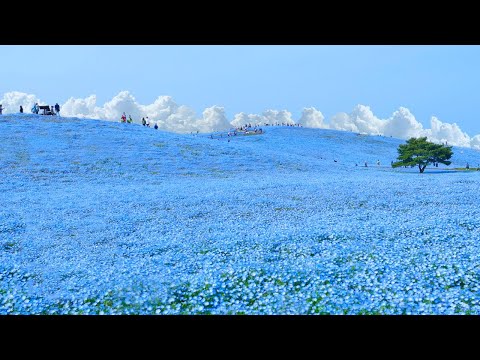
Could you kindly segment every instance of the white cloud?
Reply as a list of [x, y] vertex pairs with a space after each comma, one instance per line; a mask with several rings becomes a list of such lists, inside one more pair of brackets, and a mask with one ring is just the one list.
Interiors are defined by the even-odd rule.
[[315, 128], [328, 128], [328, 125], [324, 123], [324, 115], [318, 110], [314, 107], [308, 107], [310, 108], [305, 108], [303, 109], [301, 117], [298, 122], [304, 126], [304, 127]]
[[480, 150], [480, 135], [475, 135], [477, 136], [472, 137], [470, 141], [470, 146], [475, 149]]
[[122, 91], [118, 94], [108, 102], [104, 104], [103, 108], [99, 109], [99, 114], [103, 115], [104, 119], [115, 120], [119, 120], [124, 112], [125, 112], [127, 116], [130, 115], [139, 123], [141, 115], [143, 115], [140, 106], [136, 101], [134, 97], [127, 91]]
[[404, 139], [408, 139], [412, 137], [419, 137], [424, 136], [424, 130], [422, 124], [417, 121], [412, 113], [408, 109], [404, 107], [400, 107], [399, 110], [395, 111], [391, 117], [385, 121], [383, 128], [383, 135], [395, 137]]
[[390, 136], [402, 139], [408, 139], [412, 137], [417, 137], [426, 136], [428, 140], [437, 143], [447, 143], [455, 146], [480, 148], [480, 134], [471, 139], [466, 133], [464, 133], [456, 123], [451, 124], [442, 122], [436, 117], [431, 118], [431, 129], [424, 129], [422, 125], [407, 108], [401, 107], [393, 113], [391, 117], [385, 120], [377, 118], [368, 106], [362, 105], [357, 105], [350, 114], [340, 113], [334, 116], [330, 124], [330, 128], [340, 130], [350, 131], [374, 135], [381, 135]]
[[431, 125], [431, 129], [424, 129], [422, 125], [407, 108], [401, 107], [393, 113], [391, 117], [385, 120], [377, 118], [368, 106], [362, 105], [357, 105], [350, 114], [344, 113], [335, 114], [328, 126], [332, 129], [350, 131], [374, 135], [381, 135], [390, 136], [402, 139], [408, 139], [412, 137], [417, 137], [426, 136], [428, 140], [437, 143], [447, 143], [451, 145], [463, 147], [471, 147], [480, 150], [480, 134], [471, 138], [464, 132], [460, 128], [456, 123], [445, 123], [433, 116], [430, 121]]
[[452, 145], [466, 147], [470, 147], [470, 138], [467, 134], [462, 131], [456, 123], [451, 124], [442, 122], [433, 115], [431, 118], [431, 129], [426, 130], [429, 140], [438, 143], [443, 143], [447, 142], [449, 146]]
[[349, 115], [346, 113], [343, 112], [336, 114], [332, 119], [329, 125], [330, 128], [333, 129], [337, 130], [348, 131], [359, 132], [359, 131], [356, 125], [351, 121]]
[[296, 123], [292, 120], [290, 111], [284, 110], [267, 110], [262, 113], [264, 120], [265, 123], [272, 124], [278, 123], [281, 124], [292, 124]]
[[142, 117], [149, 117], [151, 123], [157, 123], [160, 129], [168, 131], [184, 133], [194, 131], [209, 132], [229, 129], [231, 125], [226, 118], [224, 108], [216, 106], [205, 109], [201, 118], [197, 118], [194, 110], [184, 105], [179, 106], [170, 96], [159, 96], [152, 104], [144, 105], [137, 102], [134, 96], [127, 91], [122, 91], [100, 107], [96, 105], [96, 96], [92, 95], [83, 99], [78, 99], [70, 98], [62, 107], [61, 112], [63, 116], [68, 116], [84, 118], [90, 118], [114, 121], [119, 121], [124, 111], [128, 117], [130, 114], [135, 123], [141, 123]]
[[197, 129], [194, 124], [196, 119], [195, 112], [188, 107], [182, 105], [175, 109], [175, 111], [167, 111], [165, 108], [163, 114], [164, 118], [157, 120], [154, 116], [150, 116], [150, 113], [146, 114], [150, 119], [157, 123], [160, 129], [168, 131], [183, 133], [187, 132], [196, 131]]
[[31, 109], [36, 102], [42, 103], [36, 95], [15, 91], [11, 91], [13, 92], [8, 92], [4, 94], [3, 98], [0, 100], [0, 104], [2, 104], [4, 114], [15, 113], [20, 113], [20, 105], [23, 106], [24, 113], [31, 113]]
[[[207, 132], [226, 130], [233, 126], [238, 126], [246, 124], [295, 124], [291, 113], [287, 110], [267, 110], [260, 114], [247, 114], [243, 112], [235, 114], [231, 122], [226, 118], [224, 107], [214, 106], [205, 109], [200, 117], [189, 106], [179, 105], [169, 96], [159, 96], [153, 103], [144, 105], [137, 102], [134, 96], [127, 91], [122, 91], [101, 106], [97, 106], [97, 99], [95, 95], [91, 95], [85, 98], [69, 98], [61, 107], [62, 116], [99, 119], [113, 121], [119, 121], [123, 112], [133, 117], [135, 123], [140, 123], [142, 117], [149, 117], [151, 123], [157, 123], [159, 128], [167, 131], [185, 133], [194, 131]], [[397, 110], [388, 119], [380, 119], [374, 115], [369, 106], [358, 104], [349, 114], [342, 112], [332, 117], [330, 122], [326, 122], [324, 116], [320, 111], [313, 107], [304, 108], [298, 122], [306, 127], [317, 128], [326, 128], [356, 132], [374, 135], [382, 135], [405, 139], [412, 137], [427, 136], [430, 141], [465, 147], [470, 147], [480, 150], [480, 134], [471, 138], [455, 123], [445, 123], [433, 116], [430, 121], [431, 129], [425, 129], [422, 125], [407, 108], [401, 107]], [[3, 106], [5, 114], [18, 113], [20, 104], [24, 107], [24, 112], [28, 113], [35, 102], [43, 103], [36, 95], [15, 91], [4, 94], [0, 102]]]
[[234, 118], [231, 123], [233, 126], [238, 127], [248, 124], [252, 124], [253, 125], [258, 124], [262, 124], [262, 126], [265, 122], [265, 118], [263, 116], [256, 114], [247, 114], [242, 112], [234, 115]]
[[330, 129], [342, 130], [375, 135], [382, 134], [385, 121], [383, 121], [375, 117], [369, 106], [361, 105], [360, 104], [355, 106], [353, 110], [350, 114], [340, 113], [334, 116], [330, 124]]
[[[170, 116], [178, 111], [179, 107], [173, 100], [172, 96], [159, 96], [152, 104], [148, 105], [140, 105], [140, 109], [143, 111], [142, 116], [148, 116], [153, 119], [157, 119], [161, 121], [164, 121]], [[184, 111], [183, 109], [180, 111]]]
[[70, 117], [69, 116], [82, 118], [86, 118], [90, 117], [94, 118], [98, 118], [98, 116], [95, 116], [95, 112], [96, 96], [92, 95], [84, 99], [69, 98], [66, 102], [61, 108], [60, 113], [64, 116]]
[[205, 109], [203, 113], [203, 118], [197, 120], [195, 124], [200, 132], [211, 132], [217, 130], [227, 130], [232, 127], [226, 117], [225, 112], [223, 107], [216, 106], [212, 106], [212, 107]]
[[254, 114], [246, 114], [242, 112], [235, 114], [234, 118], [231, 123], [231, 125], [236, 126], [241, 126], [246, 124], [257, 125], [263, 125], [267, 123], [271, 125], [276, 124], [295, 124], [294, 120], [291, 118], [292, 114], [286, 110], [275, 110], [271, 109], [263, 112], [262, 115]]

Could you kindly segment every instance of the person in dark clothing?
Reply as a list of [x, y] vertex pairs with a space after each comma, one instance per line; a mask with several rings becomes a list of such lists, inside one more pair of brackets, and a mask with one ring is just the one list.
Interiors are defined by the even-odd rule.
[[2, 104], [0, 104], [0, 116], [2, 114], [3, 110]]
[[158, 129], [158, 127], [157, 123], [155, 123], [154, 128], [154, 129]]
[[146, 125], [146, 121], [144, 117], [142, 117], [142, 125], [145, 126]]
[[23, 108], [20, 104], [20, 113], [23, 113]]
[[56, 112], [58, 116], [60, 112], [60, 106], [57, 102], [54, 107], [55, 108], [55, 112]]

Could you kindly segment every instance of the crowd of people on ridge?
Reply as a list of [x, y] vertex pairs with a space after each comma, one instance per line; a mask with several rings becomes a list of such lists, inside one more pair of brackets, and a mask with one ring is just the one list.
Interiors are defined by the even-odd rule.
[[[234, 130], [227, 133], [227, 137], [233, 136], [237, 136], [238, 132], [242, 132], [245, 134], [262, 134], [263, 131], [259, 124], [253, 124], [249, 123], [244, 125], [236, 127]], [[44, 115], [60, 115], [60, 106], [57, 102], [54, 106], [50, 106], [49, 112], [44, 111]], [[300, 123], [295, 124], [285, 123], [277, 123], [279, 122], [271, 124], [265, 122], [263, 126], [282, 126], [303, 127]], [[125, 112], [123, 112], [121, 116], [121, 122], [126, 123], [133, 123], [132, 115], [128, 115], [128, 120]], [[31, 109], [33, 114], [38, 114], [40, 109], [37, 101]], [[150, 121], [148, 116], [142, 118], [142, 125], [145, 126], [150, 127]], [[0, 106], [0, 115], [2, 115], [4, 109], [1, 103]], [[22, 104], [20, 107], [19, 112], [22, 113], [24, 112]], [[434, 162], [433, 166], [438, 168], [438, 162]], [[470, 169], [469, 163], [467, 161], [466, 168], [467, 170]], [[380, 167], [380, 160], [377, 160], [376, 165]], [[157, 123], [154, 124], [154, 129], [158, 129]], [[364, 162], [364, 167], [368, 167], [367, 161]], [[477, 166], [477, 171], [480, 171], [480, 163]], [[224, 137], [221, 133], [219, 137]], [[197, 129], [196, 134], [200, 133]], [[393, 159], [390, 164], [393, 165]], [[355, 163], [355, 166], [358, 166], [358, 163]], [[213, 135], [209, 137], [213, 139]], [[338, 162], [335, 159], [334, 162]], [[444, 143], [447, 145], [447, 142]]]
[[[128, 120], [125, 112], [123, 112], [121, 116], [120, 122], [125, 123], [133, 123], [133, 119], [132, 119], [131, 115], [128, 115]], [[150, 121], [148, 115], [147, 117], [142, 117], [142, 125], [145, 126], [150, 127]], [[155, 128], [153, 129], [158, 129], [158, 126], [156, 122], [153, 127]]]
[[[60, 106], [57, 102], [54, 106], [41, 106], [44, 111], [42, 115], [60, 115]], [[40, 107], [37, 101], [31, 109], [32, 114], [39, 114], [40, 108]], [[0, 103], [0, 115], [2, 115], [3, 111], [5, 108]], [[22, 105], [20, 105], [19, 109], [19, 113], [24, 113], [24, 110]]]

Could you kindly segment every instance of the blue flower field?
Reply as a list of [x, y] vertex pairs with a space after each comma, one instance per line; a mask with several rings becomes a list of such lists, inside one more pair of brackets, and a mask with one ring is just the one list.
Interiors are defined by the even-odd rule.
[[[391, 168], [390, 162], [396, 159], [398, 146], [405, 140], [346, 132], [286, 126], [263, 127], [264, 133], [253, 136], [217, 134], [175, 134], [127, 123], [27, 114], [0, 116], [0, 314], [480, 314], [480, 171], [475, 171], [480, 158], [477, 150], [455, 147], [450, 167], [428, 168], [420, 175], [417, 168]], [[472, 169], [463, 171], [467, 161]]]

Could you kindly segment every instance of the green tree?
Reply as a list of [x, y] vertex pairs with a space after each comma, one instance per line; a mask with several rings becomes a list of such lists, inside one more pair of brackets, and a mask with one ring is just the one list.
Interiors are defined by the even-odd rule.
[[427, 165], [437, 162], [442, 163], [446, 165], [450, 165], [452, 161], [448, 161], [453, 154], [451, 146], [446, 146], [442, 144], [437, 144], [427, 141], [427, 137], [421, 137], [419, 138], [411, 138], [404, 144], [399, 145], [398, 150], [399, 156], [397, 157], [398, 161], [393, 163], [392, 167], [408, 166], [412, 167], [418, 165], [420, 173], [423, 173]]

